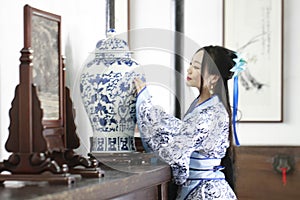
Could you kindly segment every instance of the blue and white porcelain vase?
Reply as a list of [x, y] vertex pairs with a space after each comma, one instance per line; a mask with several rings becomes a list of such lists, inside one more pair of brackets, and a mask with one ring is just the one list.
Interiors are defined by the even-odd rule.
[[80, 79], [80, 88], [81, 96], [86, 111], [89, 117], [93, 131], [93, 135], [90, 139], [91, 152], [131, 152], [136, 150], [134, 139], [134, 134], [136, 122], [135, 110], [136, 96], [136, 92], [133, 80], [138, 75], [141, 79], [145, 78], [138, 72], [139, 64], [131, 58], [131, 53], [128, 47], [127, 42], [116, 37], [114, 30], [109, 30], [106, 38], [101, 40], [97, 44], [95, 50], [91, 53], [84, 66]]

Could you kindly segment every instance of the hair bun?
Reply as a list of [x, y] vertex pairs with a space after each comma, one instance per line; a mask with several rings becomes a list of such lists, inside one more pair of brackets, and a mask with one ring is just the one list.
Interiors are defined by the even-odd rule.
[[232, 78], [234, 73], [230, 71], [234, 66], [236, 63], [232, 60], [236, 58], [237, 58], [236, 52], [220, 46], [207, 46], [209, 47], [204, 47], [204, 48], [210, 56], [215, 63], [223, 79], [228, 80]]

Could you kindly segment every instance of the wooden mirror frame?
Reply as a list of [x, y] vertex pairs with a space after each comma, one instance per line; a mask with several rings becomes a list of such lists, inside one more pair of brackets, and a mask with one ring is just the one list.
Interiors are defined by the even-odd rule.
[[[63, 66], [61, 52], [61, 17], [57, 15], [31, 7], [27, 4], [24, 8], [24, 48], [31, 48], [33, 51], [33, 70], [32, 77], [29, 77], [36, 86], [38, 91], [41, 86], [45, 90], [49, 90], [50, 88], [48, 81], [52, 81], [51, 90], [57, 91], [57, 104], [54, 108], [55, 117], [50, 118], [46, 117], [50, 112], [46, 101], [38, 94], [44, 114], [42, 122], [44, 128], [54, 128], [63, 126], [64, 122], [63, 110], [64, 108], [63, 104], [64, 100], [63, 90], [65, 86], [63, 75]], [[47, 74], [42, 74], [43, 70], [38, 70], [38, 66], [47, 70]], [[35, 26], [36, 20], [40, 20], [39, 26]], [[37, 82], [40, 80], [44, 81], [44, 85], [40, 86], [41, 82]], [[39, 75], [43, 75], [43, 77], [36, 77]], [[55, 65], [56, 69], [52, 69]], [[42, 43], [35, 42], [37, 41], [42, 42]], [[58, 74], [51, 74], [53, 72]], [[53, 81], [55, 86], [53, 88]], [[51, 72], [49, 76], [49, 71]]]

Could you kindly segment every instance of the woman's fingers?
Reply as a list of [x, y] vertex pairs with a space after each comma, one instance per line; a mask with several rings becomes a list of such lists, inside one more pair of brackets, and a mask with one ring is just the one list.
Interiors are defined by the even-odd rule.
[[144, 82], [140, 79], [139, 78], [135, 78], [134, 81], [137, 91], [138, 94], [146, 85], [145, 82]]

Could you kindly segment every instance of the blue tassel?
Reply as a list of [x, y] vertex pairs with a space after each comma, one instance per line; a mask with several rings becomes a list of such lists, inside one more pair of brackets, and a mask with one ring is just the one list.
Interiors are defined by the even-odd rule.
[[235, 76], [234, 79], [233, 96], [233, 110], [232, 117], [233, 131], [235, 142], [235, 143], [238, 147], [240, 145], [237, 134], [236, 127], [237, 117], [238, 101], [238, 76]]

